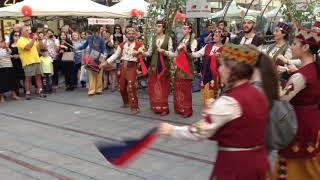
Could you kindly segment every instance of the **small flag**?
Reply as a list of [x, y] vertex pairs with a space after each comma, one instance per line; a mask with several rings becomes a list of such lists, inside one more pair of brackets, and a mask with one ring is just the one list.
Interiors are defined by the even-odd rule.
[[190, 68], [186, 54], [186, 51], [183, 47], [180, 52], [176, 58], [175, 62], [174, 62], [177, 66], [179, 68], [186, 73], [191, 76], [193, 75], [190, 69]]
[[158, 135], [157, 130], [158, 132], [158, 128], [154, 128], [148, 132], [142, 138], [138, 139], [124, 141], [123, 143], [112, 143], [100, 142], [96, 143], [96, 147], [100, 152], [106, 159], [109, 162], [115, 166], [120, 168], [124, 168], [126, 166], [136, 158], [153, 143], [157, 139]]
[[[165, 61], [162, 53], [159, 53], [159, 59], [157, 63], [157, 71], [158, 75], [157, 77], [159, 78], [163, 76], [166, 70]], [[160, 59], [160, 64], [159, 62]]]
[[138, 55], [139, 63], [140, 63], [142, 72], [144, 76], [147, 75], [147, 68], [144, 62], [142, 54], [140, 54]]

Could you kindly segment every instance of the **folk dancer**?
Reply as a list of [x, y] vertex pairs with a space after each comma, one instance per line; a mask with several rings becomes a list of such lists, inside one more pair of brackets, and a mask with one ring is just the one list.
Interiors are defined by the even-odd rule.
[[193, 30], [192, 23], [186, 22], [183, 27], [183, 37], [178, 46], [176, 53], [169, 55], [172, 57], [176, 57], [175, 63], [177, 66], [174, 77], [175, 77], [174, 82], [174, 109], [175, 113], [180, 114], [185, 118], [192, 116], [193, 112], [192, 103], [192, 81], [194, 77], [193, 75], [194, 71], [194, 63], [192, 58], [191, 53], [195, 52], [197, 47], [197, 42], [195, 38], [194, 40], [193, 34]]
[[163, 20], [159, 20], [156, 24], [156, 31], [157, 35], [152, 39], [147, 52], [144, 52], [144, 55], [150, 57], [151, 55], [151, 63], [149, 69], [148, 92], [150, 99], [151, 108], [155, 113], [159, 113], [162, 117], [169, 113], [169, 108], [168, 99], [170, 92], [170, 87], [171, 65], [169, 54], [173, 52], [172, 40], [170, 37], [165, 35], [166, 28], [166, 24]]
[[[218, 141], [218, 152], [216, 161], [211, 175], [210, 180], [219, 179], [255, 180], [262, 179], [266, 179], [270, 174], [270, 170], [267, 153], [264, 144], [265, 133], [270, 105], [269, 99], [274, 99], [278, 97], [267, 97], [271, 94], [277, 94], [278, 87], [271, 87], [266, 84], [273, 84], [278, 86], [276, 72], [269, 57], [253, 49], [245, 46], [226, 44], [222, 52], [222, 59], [219, 67], [219, 71], [221, 82], [225, 84], [228, 90], [221, 96], [212, 103], [208, 104], [204, 110], [203, 118], [198, 122], [189, 126], [176, 126], [165, 123], [160, 124], [160, 134], [168, 135], [174, 138], [192, 140], [196, 141], [208, 138]], [[267, 87], [266, 91], [271, 92], [265, 95], [260, 91], [249, 83], [254, 67], [258, 67], [264, 69], [263, 87]], [[261, 66], [266, 64], [270, 64], [267, 66]], [[246, 165], [242, 164], [246, 161]]]
[[198, 51], [191, 54], [194, 58], [198, 58], [204, 56], [204, 66], [202, 71], [201, 90], [201, 97], [202, 105], [204, 106], [207, 100], [208, 100], [215, 97], [217, 88], [219, 87], [219, 81], [218, 68], [217, 64], [218, 64], [217, 58], [221, 55], [222, 50], [227, 37], [226, 35], [227, 35], [225, 31], [220, 29], [216, 29], [213, 33], [212, 36], [213, 42], [210, 43], [206, 45]]
[[139, 54], [142, 56], [140, 52], [144, 49], [144, 45], [140, 42], [136, 40], [137, 31], [132, 27], [128, 27], [126, 30], [128, 40], [120, 44], [117, 49], [115, 53], [99, 66], [102, 68], [109, 66], [113, 66], [110, 64], [120, 56], [122, 61], [120, 71], [120, 78], [119, 82], [121, 97], [122, 95], [123, 104], [122, 108], [126, 108], [130, 107], [133, 114], [138, 114], [140, 111], [138, 104], [137, 91], [137, 74], [138, 64], [140, 63], [142, 67], [146, 67], [138, 56]]
[[314, 30], [303, 28], [299, 28], [292, 47], [292, 53], [294, 58], [300, 59], [302, 63], [302, 67], [296, 70], [293, 75], [289, 79], [285, 89], [287, 93], [282, 95], [280, 99], [288, 101], [292, 104], [296, 113], [298, 122], [298, 128], [296, 136], [288, 147], [278, 152], [278, 161], [274, 173], [275, 179], [288, 180], [300, 180], [304, 179], [313, 180], [318, 180], [320, 176], [320, 106], [320, 59], [318, 53], [320, 46], [320, 30]]
[[264, 40], [255, 33], [256, 21], [256, 17], [250, 16], [246, 16], [244, 17], [243, 26], [243, 32], [240, 33], [234, 41], [233, 43], [239, 45], [248, 45], [250, 44], [258, 47], [264, 43]]

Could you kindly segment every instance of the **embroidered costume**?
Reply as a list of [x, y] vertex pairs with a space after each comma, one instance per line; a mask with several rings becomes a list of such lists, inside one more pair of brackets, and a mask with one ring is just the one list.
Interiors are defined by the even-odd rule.
[[[301, 68], [292, 75], [288, 81], [285, 89], [289, 89], [288, 87], [292, 87], [290, 91], [285, 94], [282, 94], [282, 99], [290, 102], [293, 106], [297, 116], [298, 124], [298, 129], [296, 137], [288, 147], [280, 151], [275, 173], [274, 174], [276, 178], [283, 180], [300, 180], [305, 179], [312, 180], [316, 180], [320, 178], [320, 110], [320, 81], [317, 77], [317, 70], [316, 63], [310, 63]], [[296, 38], [307, 43], [312, 43], [320, 45], [320, 31], [316, 31], [300, 28], [300, 29]]]
[[214, 45], [210, 43], [198, 51], [193, 53], [192, 54], [193, 57], [198, 58], [204, 56], [204, 65], [202, 73], [201, 88], [201, 101], [203, 106], [205, 105], [206, 101], [207, 100], [215, 97], [216, 90], [218, 86], [219, 82], [217, 66], [217, 58], [221, 53], [223, 49], [223, 47], [219, 47]]
[[125, 107], [130, 105], [132, 111], [137, 112], [139, 111], [138, 101], [137, 94], [137, 72], [139, 61], [138, 57], [134, 56], [133, 55], [133, 50], [138, 51], [139, 49], [143, 49], [143, 45], [140, 41], [135, 41], [131, 43], [127, 41], [120, 44], [117, 49], [115, 53], [109, 58], [108, 57], [107, 61], [109, 64], [116, 60], [120, 55], [121, 59], [120, 78], [119, 82], [120, 90], [123, 102], [123, 106]]
[[[155, 38], [151, 41], [153, 43], [149, 47], [148, 51], [146, 53], [147, 56], [151, 56], [151, 63], [149, 69], [148, 89], [148, 93], [150, 98], [150, 103], [152, 111], [156, 113], [165, 114], [169, 113], [169, 108], [168, 99], [170, 92], [170, 83], [171, 67], [170, 58], [166, 55], [173, 51], [172, 40], [169, 36], [162, 35], [164, 36]], [[166, 52], [163, 54], [158, 52], [158, 48], [164, 49]]]

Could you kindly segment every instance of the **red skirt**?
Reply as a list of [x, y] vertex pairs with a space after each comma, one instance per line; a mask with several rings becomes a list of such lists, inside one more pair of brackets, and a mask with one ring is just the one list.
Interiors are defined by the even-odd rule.
[[271, 178], [267, 152], [263, 147], [259, 149], [250, 151], [218, 151], [217, 158], [213, 172], [209, 180], [216, 180], [214, 179], [221, 180], [266, 180]]
[[156, 113], [170, 112], [169, 111], [168, 99], [170, 92], [170, 78], [165, 76], [162, 77], [158, 79], [157, 76], [158, 75], [150, 75], [148, 81], [148, 91], [150, 99], [151, 109]]
[[191, 80], [183, 79], [184, 80], [176, 78], [174, 82], [174, 109], [175, 113], [180, 114], [181, 114], [186, 117], [187, 117], [191, 116], [193, 112], [192, 105], [192, 82]]

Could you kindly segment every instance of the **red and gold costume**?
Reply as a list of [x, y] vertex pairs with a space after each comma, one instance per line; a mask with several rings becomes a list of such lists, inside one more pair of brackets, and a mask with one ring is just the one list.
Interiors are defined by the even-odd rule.
[[[171, 37], [163, 35], [162, 37], [158, 37], [152, 40], [152, 44], [150, 45], [147, 53], [146, 54], [147, 56], [151, 56], [151, 62], [149, 70], [148, 89], [148, 93], [150, 98], [150, 102], [151, 108], [155, 113], [165, 114], [169, 113], [169, 108], [168, 99], [170, 92], [170, 78], [171, 72], [170, 59], [167, 55], [173, 50]], [[158, 53], [158, 47], [166, 51], [166, 53]]]
[[[275, 178], [283, 180], [316, 180], [320, 179], [320, 103], [320, 81], [317, 77], [317, 71], [316, 63], [312, 63], [305, 65], [293, 74], [289, 79], [285, 89], [290, 89], [287, 87], [291, 86], [290, 91], [280, 97], [290, 102], [293, 106], [297, 116], [298, 124], [298, 130], [295, 138], [287, 147], [279, 152], [279, 156], [274, 174]], [[307, 43], [314, 43], [320, 45], [320, 31], [317, 31], [301, 28], [295, 38]]]
[[[218, 141], [218, 152], [216, 161], [211, 175], [209, 180], [258, 180], [256, 179], [266, 180], [270, 175], [270, 169], [266, 151], [264, 145], [265, 130], [267, 125], [269, 106], [266, 96], [248, 82], [245, 82], [228, 90], [224, 94], [211, 104], [204, 111], [203, 119], [193, 125], [180, 127], [175, 126], [171, 132], [171, 136], [181, 139], [197, 140], [209, 138]], [[223, 56], [236, 61], [241, 61], [250, 64], [255, 63], [259, 53], [252, 50], [235, 45], [226, 45], [222, 53]], [[243, 48], [243, 51], [238, 50]]]
[[[190, 53], [195, 52], [195, 51], [197, 47], [197, 42], [195, 39], [191, 38], [189, 39], [183, 39], [180, 44], [179, 43], [178, 49], [183, 49], [179, 47], [183, 46], [186, 47], [186, 59], [182, 59], [182, 60], [184, 64], [183, 65], [187, 66], [190, 72], [191, 73], [186, 73], [186, 71], [178, 67], [175, 73], [174, 78], [175, 76], [174, 85], [174, 111], [178, 114], [180, 114], [184, 116], [184, 117], [188, 117], [192, 116], [193, 112], [192, 103], [192, 85], [194, 66], [193, 58], [192, 58]], [[176, 62], [178, 59], [177, 57]]]
[[198, 58], [202, 56], [204, 56], [204, 65], [202, 73], [201, 88], [201, 101], [203, 106], [204, 106], [207, 100], [215, 97], [215, 95], [219, 82], [219, 76], [217, 68], [217, 58], [221, 53], [223, 49], [223, 47], [219, 47], [212, 44], [207, 44], [207, 45], [197, 52], [193, 53], [192, 54], [193, 57]]
[[120, 91], [122, 98], [124, 107], [130, 105], [132, 111], [139, 111], [138, 101], [137, 94], [137, 71], [139, 63], [139, 61], [138, 57], [134, 56], [133, 55], [133, 51], [143, 50], [143, 45], [141, 42], [137, 41], [131, 42], [127, 41], [120, 44], [116, 51], [107, 61], [109, 63], [113, 62], [115, 60], [120, 56], [121, 56], [120, 78], [119, 81]]

